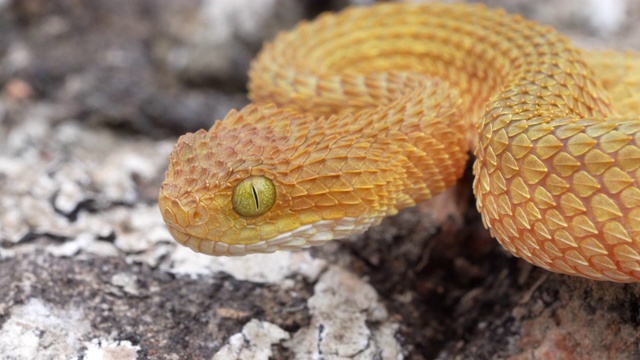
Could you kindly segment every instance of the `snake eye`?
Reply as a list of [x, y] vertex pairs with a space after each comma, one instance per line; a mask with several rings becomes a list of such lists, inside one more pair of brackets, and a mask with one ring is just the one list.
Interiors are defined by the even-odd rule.
[[275, 188], [273, 182], [268, 178], [261, 176], [253, 176], [243, 180], [233, 189], [232, 198], [232, 204], [235, 212], [242, 216], [249, 217], [256, 217], [266, 213], [274, 205], [276, 196]]

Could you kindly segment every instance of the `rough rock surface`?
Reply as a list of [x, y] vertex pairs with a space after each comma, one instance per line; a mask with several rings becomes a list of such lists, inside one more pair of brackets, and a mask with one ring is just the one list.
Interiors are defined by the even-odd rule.
[[[246, 67], [261, 42], [278, 30], [322, 10], [346, 5], [349, 1], [315, 2], [269, 0], [252, 7], [244, 0], [108, 0], [0, 0], [0, 289], [0, 357], [11, 359], [270, 359], [465, 359], [469, 358], [522, 359], [640, 359], [640, 285], [601, 283], [544, 272], [506, 254], [483, 228], [473, 202], [470, 173], [448, 192], [383, 222], [363, 236], [303, 252], [219, 259], [198, 254], [174, 244], [163, 224], [155, 201], [171, 147], [180, 131], [205, 126], [246, 101], [243, 93]], [[622, 12], [608, 1], [491, 1], [487, 2], [555, 26], [583, 47], [640, 48], [640, 6], [629, 1]]]

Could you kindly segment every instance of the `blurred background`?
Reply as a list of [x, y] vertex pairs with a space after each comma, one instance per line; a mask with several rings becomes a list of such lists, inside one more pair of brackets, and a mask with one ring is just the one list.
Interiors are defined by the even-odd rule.
[[[81, 0], [0, 0], [0, 88], [5, 97], [40, 99], [56, 103], [65, 116], [135, 130], [154, 137], [181, 134], [188, 130], [209, 127], [213, 119], [223, 117], [230, 108], [243, 106], [247, 101], [244, 95], [249, 63], [265, 40], [269, 40], [279, 31], [289, 28], [302, 19], [312, 18], [322, 11], [338, 10], [346, 6], [371, 4], [374, 0], [259, 0], [117, 0], [103, 1]], [[640, 2], [624, 0], [564, 0], [558, 1], [486, 0], [491, 7], [503, 7], [507, 10], [555, 27], [583, 47], [640, 48]]]

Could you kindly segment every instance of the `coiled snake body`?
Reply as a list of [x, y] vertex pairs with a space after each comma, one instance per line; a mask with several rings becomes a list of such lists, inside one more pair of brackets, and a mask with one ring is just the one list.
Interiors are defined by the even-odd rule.
[[595, 279], [627, 282], [640, 280], [640, 131], [638, 89], [638, 55], [596, 52], [586, 55], [553, 30], [486, 7], [454, 4], [382, 4], [367, 8], [353, 8], [338, 14], [327, 14], [280, 35], [263, 50], [251, 66], [249, 90], [253, 104], [229, 114], [210, 129], [182, 136], [174, 149], [158, 201], [162, 214], [174, 239], [196, 251], [220, 256], [301, 248], [362, 232], [382, 219], [431, 196], [452, 185], [464, 170], [469, 144], [475, 144], [474, 189], [484, 224], [508, 251], [548, 270]]

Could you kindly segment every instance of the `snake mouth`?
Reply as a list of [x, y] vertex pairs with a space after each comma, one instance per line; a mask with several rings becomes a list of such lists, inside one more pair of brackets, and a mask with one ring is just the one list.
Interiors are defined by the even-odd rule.
[[169, 225], [168, 228], [169, 232], [178, 243], [191, 249], [192, 251], [209, 255], [218, 256], [240, 256], [255, 252], [270, 253], [277, 251], [279, 248], [275, 246], [270, 247], [263, 241], [248, 245], [242, 244], [228, 244], [224, 242], [199, 237], [193, 234], [189, 234], [174, 226]]
[[309, 224], [298, 228], [292, 231], [280, 234], [270, 239], [262, 240], [252, 244], [230, 244], [220, 240], [211, 240], [187, 233], [175, 226], [170, 225], [167, 227], [170, 233], [178, 243], [189, 248], [195, 252], [216, 256], [241, 256], [256, 253], [272, 253], [281, 250], [298, 250], [323, 243], [333, 239], [331, 233], [317, 232], [314, 228], [313, 224]]
[[345, 218], [335, 221], [324, 220], [301, 226], [291, 231], [283, 233], [271, 238], [250, 244], [234, 244], [228, 243], [223, 240], [214, 240], [200, 237], [196, 235], [187, 233], [178, 227], [168, 224], [168, 230], [177, 242], [189, 248], [195, 252], [217, 256], [241, 256], [256, 253], [271, 253], [281, 250], [293, 251], [319, 245], [334, 239], [344, 238], [350, 235], [363, 233], [366, 229], [378, 222], [376, 218], [366, 218]]

